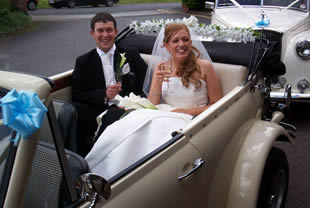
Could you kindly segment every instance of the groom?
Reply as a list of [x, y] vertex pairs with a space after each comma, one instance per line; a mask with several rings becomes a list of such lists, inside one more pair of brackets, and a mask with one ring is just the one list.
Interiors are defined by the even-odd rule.
[[78, 113], [77, 130], [78, 139], [77, 143], [78, 149], [78, 153], [85, 156], [93, 145], [85, 139], [92, 137], [97, 128], [96, 117], [102, 112], [116, 105], [114, 98], [118, 93], [122, 96], [128, 95], [131, 91], [138, 95], [143, 95], [142, 89], [147, 66], [136, 49], [131, 48], [123, 48], [115, 44], [114, 42], [118, 32], [116, 22], [113, 16], [107, 13], [102, 12], [95, 15], [91, 20], [91, 27], [90, 34], [96, 42], [97, 47], [85, 54], [77, 58], [72, 76], [72, 103], [75, 107]]

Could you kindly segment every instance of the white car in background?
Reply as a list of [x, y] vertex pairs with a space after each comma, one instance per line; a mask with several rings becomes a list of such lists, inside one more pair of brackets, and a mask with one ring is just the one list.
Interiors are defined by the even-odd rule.
[[272, 92], [270, 96], [277, 98], [283, 97], [283, 90], [286, 84], [291, 84], [292, 88], [292, 98], [296, 100], [310, 100], [310, 27], [309, 4], [309, 0], [216, 0], [214, 1], [205, 1], [205, 7], [213, 10], [211, 24], [215, 24], [228, 27], [250, 27], [257, 31], [261, 31], [266, 38], [272, 41], [278, 41], [281, 54], [281, 59], [286, 66], [286, 74], [277, 78], [274, 87], [279, 88], [278, 92]]

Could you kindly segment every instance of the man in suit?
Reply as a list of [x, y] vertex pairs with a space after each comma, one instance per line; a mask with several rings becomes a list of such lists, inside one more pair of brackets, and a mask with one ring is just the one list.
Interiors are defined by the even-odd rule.
[[[72, 76], [72, 102], [78, 113], [77, 131], [78, 139], [77, 145], [78, 147], [78, 153], [85, 156], [93, 145], [85, 139], [92, 137], [97, 128], [96, 117], [105, 110], [115, 107], [115, 97], [118, 93], [122, 96], [128, 95], [131, 91], [138, 95], [143, 95], [142, 89], [147, 66], [136, 49], [130, 48], [123, 48], [114, 43], [118, 32], [115, 19], [108, 13], [101, 12], [92, 17], [90, 34], [96, 42], [97, 47], [85, 54], [77, 58], [74, 70]], [[119, 117], [122, 111], [116, 110], [112, 116]], [[122, 71], [125, 67], [127, 72]], [[121, 77], [121, 82], [117, 78]]]

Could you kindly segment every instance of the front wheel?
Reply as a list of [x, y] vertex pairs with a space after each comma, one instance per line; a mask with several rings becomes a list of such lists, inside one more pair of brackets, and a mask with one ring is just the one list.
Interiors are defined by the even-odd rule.
[[27, 2], [27, 6], [28, 10], [35, 10], [37, 7], [37, 3], [35, 2], [36, 1], [30, 0]]
[[106, 0], [105, 3], [106, 6], [108, 7], [112, 7], [114, 2], [113, 0]]
[[288, 187], [289, 173], [288, 165], [288, 161], [285, 153], [280, 149], [272, 147], [265, 166], [261, 183], [260, 188], [257, 206], [257, 208], [284, 208], [285, 204]]

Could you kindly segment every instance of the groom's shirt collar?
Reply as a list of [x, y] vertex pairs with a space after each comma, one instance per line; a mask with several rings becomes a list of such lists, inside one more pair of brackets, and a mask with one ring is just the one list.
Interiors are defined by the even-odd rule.
[[[115, 43], [112, 48], [106, 53], [99, 48], [98, 47], [96, 48], [97, 52], [100, 57], [106, 54], [110, 54], [113, 55], [112, 57], [113, 57], [116, 49]], [[111, 63], [113, 63], [112, 61]]]

